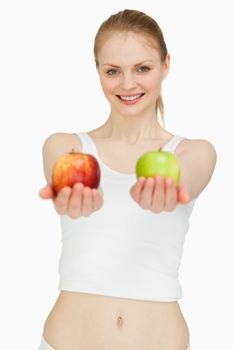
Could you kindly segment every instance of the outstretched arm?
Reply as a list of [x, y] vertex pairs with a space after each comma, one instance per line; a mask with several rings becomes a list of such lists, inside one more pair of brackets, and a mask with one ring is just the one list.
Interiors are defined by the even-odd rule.
[[191, 200], [199, 196], [199, 195], [204, 189], [208, 184], [211, 178], [215, 168], [217, 158], [217, 154], [215, 149], [209, 141], [205, 140], [188, 140], [182, 152], [180, 152], [177, 156], [180, 162], [181, 170], [181, 182], [185, 184]]
[[177, 188], [172, 178], [167, 178], [159, 176], [147, 178], [140, 177], [134, 186], [130, 189], [130, 193], [134, 201], [136, 201], [143, 209], [147, 209], [153, 212], [158, 213], [162, 211], [173, 211], [179, 203], [184, 204], [199, 196], [199, 195], [208, 184], [212, 176], [215, 167], [217, 156], [216, 152], [211, 143], [205, 140], [187, 140], [181, 152], [176, 155], [180, 163], [181, 172], [180, 183]]

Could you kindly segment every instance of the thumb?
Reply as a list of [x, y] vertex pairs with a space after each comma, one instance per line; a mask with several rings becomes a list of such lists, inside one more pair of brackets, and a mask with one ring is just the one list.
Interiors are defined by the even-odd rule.
[[47, 185], [41, 189], [40, 188], [39, 195], [42, 200], [43, 199], [50, 199], [54, 197], [55, 196], [52, 186], [48, 184], [49, 185]]
[[178, 190], [178, 200], [181, 204], [185, 204], [189, 202], [190, 201], [190, 197], [186, 188], [184, 185], [179, 185]]

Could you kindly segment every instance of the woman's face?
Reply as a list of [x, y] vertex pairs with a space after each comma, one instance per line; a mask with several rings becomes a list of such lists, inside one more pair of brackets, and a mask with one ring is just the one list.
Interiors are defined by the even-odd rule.
[[[162, 81], [167, 76], [169, 68], [170, 57], [168, 54], [166, 60], [162, 65], [160, 58], [159, 53], [156, 49], [149, 46], [144, 37], [133, 33], [124, 34], [120, 33], [113, 33], [102, 46], [98, 56], [98, 60], [99, 64], [98, 71], [101, 84], [104, 94], [111, 105], [111, 109], [123, 114], [137, 114], [149, 109], [154, 113], [156, 100], [160, 94]], [[123, 101], [122, 97], [132, 96], [133, 100], [125, 99]], [[142, 97], [134, 98], [140, 94], [144, 94]]]

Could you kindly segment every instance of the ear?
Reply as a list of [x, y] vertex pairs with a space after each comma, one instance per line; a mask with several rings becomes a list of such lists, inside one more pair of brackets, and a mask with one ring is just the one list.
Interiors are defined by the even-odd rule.
[[170, 54], [167, 54], [167, 55], [164, 62], [163, 63], [163, 77], [162, 75], [163, 80], [167, 77], [170, 67]]

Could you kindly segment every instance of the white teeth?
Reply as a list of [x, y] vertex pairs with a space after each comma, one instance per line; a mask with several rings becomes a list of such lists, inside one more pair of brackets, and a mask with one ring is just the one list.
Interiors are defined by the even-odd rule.
[[130, 96], [120, 96], [121, 99], [130, 101], [138, 98], [143, 94], [141, 94], [137, 95], [128, 97]]

